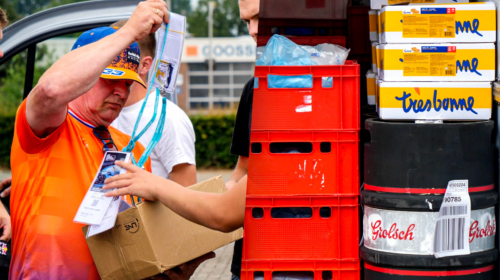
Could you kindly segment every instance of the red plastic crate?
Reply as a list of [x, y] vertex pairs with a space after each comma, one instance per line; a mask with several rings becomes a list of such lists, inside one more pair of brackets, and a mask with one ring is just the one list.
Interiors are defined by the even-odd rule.
[[[297, 44], [301, 45], [316, 46], [316, 45], [326, 43], [339, 45], [345, 47], [346, 45], [346, 36], [293, 36], [289, 37], [287, 36], [288, 39]], [[257, 38], [257, 46], [265, 46], [271, 37], [272, 36], [260, 36], [260, 34]]]
[[350, 1], [347, 8], [348, 30], [348, 48], [350, 48], [350, 54], [355, 55], [365, 54], [370, 55], [371, 53], [371, 47], [372, 45], [369, 36], [370, 33], [369, 28], [369, 16], [370, 6], [352, 6]]
[[242, 263], [240, 280], [253, 280], [256, 273], [259, 274], [264, 275], [264, 280], [272, 280], [272, 276], [273, 272], [294, 271], [308, 271], [314, 273], [314, 280], [360, 280], [360, 260], [331, 260], [309, 261], [249, 261], [243, 260]]
[[[302, 195], [359, 195], [359, 132], [355, 131], [279, 132], [258, 132], [252, 131], [250, 140], [251, 144], [248, 175], [247, 196], [279, 196]], [[271, 153], [271, 144], [282, 143], [311, 143], [312, 151], [308, 153]]]
[[[243, 246], [243, 260], [249, 261], [260, 260], [297, 260], [352, 259], [359, 259], [359, 239], [358, 235], [359, 223], [358, 209], [359, 205], [358, 196], [322, 196], [310, 197], [304, 196], [300, 197], [287, 198], [279, 197], [257, 198], [247, 197], [246, 201]], [[312, 218], [272, 218], [271, 213], [272, 208], [289, 208], [291, 207], [303, 207], [312, 208]], [[320, 208], [326, 208], [321, 211], [330, 209], [330, 217], [320, 216]]]
[[[352, 61], [346, 61], [345, 65], [323, 66], [255, 66], [255, 76], [258, 80], [258, 87], [254, 88], [252, 116], [252, 131], [287, 130], [360, 130], [360, 79], [359, 64]], [[288, 88], [269, 88], [267, 83], [268, 75], [294, 76], [301, 75], [313, 75], [313, 88], [298, 88], [294, 89]], [[322, 77], [333, 77], [333, 88], [322, 88]], [[310, 106], [310, 110], [306, 107]]]
[[304, 19], [275, 19], [259, 18], [259, 23], [258, 32], [259, 36], [271, 36], [275, 34], [295, 36], [347, 36], [347, 20], [334, 20]]

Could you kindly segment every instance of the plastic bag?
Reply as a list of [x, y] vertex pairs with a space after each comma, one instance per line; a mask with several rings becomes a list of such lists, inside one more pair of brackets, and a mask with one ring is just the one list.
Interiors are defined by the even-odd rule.
[[[265, 48], [261, 47], [257, 48], [257, 55], [256, 66], [299, 66], [322, 65], [343, 65], [349, 53], [349, 49], [344, 48], [340, 46], [331, 44], [322, 44], [315, 46], [304, 46], [298, 45], [285, 37], [278, 35], [274, 35], [268, 42]], [[268, 75], [268, 88], [312, 88], [312, 75], [292, 76], [288, 76]], [[329, 88], [333, 87], [333, 79], [330, 77], [324, 77], [322, 80], [322, 87]]]

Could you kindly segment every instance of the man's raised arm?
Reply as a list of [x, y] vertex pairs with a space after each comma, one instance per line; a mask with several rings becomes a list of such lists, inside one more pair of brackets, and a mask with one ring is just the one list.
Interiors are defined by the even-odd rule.
[[97, 82], [102, 72], [119, 53], [132, 43], [141, 39], [150, 33], [156, 31], [163, 22], [168, 22], [169, 16], [165, 2], [158, 0], [149, 0], [139, 4], [126, 25], [115, 33], [89, 45], [73, 50], [54, 63], [44, 74], [29, 95], [26, 104], [26, 116], [31, 129], [38, 137], [43, 138], [49, 135], [62, 124], [66, 116], [68, 103], [90, 90]]

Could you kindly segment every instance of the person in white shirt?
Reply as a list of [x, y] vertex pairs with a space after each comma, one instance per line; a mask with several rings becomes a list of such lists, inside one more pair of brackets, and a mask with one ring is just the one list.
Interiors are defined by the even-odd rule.
[[[159, 176], [172, 180], [183, 186], [189, 186], [196, 183], [195, 146], [195, 135], [192, 123], [184, 111], [171, 101], [167, 101], [165, 122], [162, 136], [158, 143], [151, 154], [152, 173]], [[119, 116], [119, 117], [110, 125], [131, 136], [137, 119], [145, 97], [148, 93], [146, 88], [132, 84], [129, 97]], [[156, 42], [154, 34], [150, 34], [142, 40], [138, 42], [141, 54], [140, 62], [138, 72], [140, 77], [145, 81], [147, 80], [147, 74], [152, 65], [156, 47]], [[152, 94], [148, 98], [136, 135], [144, 128], [151, 119], [154, 112], [155, 102], [156, 95]], [[161, 110], [162, 104], [161, 99], [159, 99], [156, 119], [150, 127], [138, 141], [145, 147], [150, 143], [157, 126]], [[110, 25], [116, 29], [121, 28], [128, 20], [123, 20]]]

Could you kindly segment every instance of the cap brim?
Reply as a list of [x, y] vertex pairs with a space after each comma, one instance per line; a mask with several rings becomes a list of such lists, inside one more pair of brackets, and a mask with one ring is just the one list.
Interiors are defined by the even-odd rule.
[[109, 66], [101, 73], [100, 77], [105, 79], [120, 80], [131, 80], [137, 82], [143, 86], [145, 88], [147, 88], [145, 84], [140, 77], [135, 71], [111, 66]]

